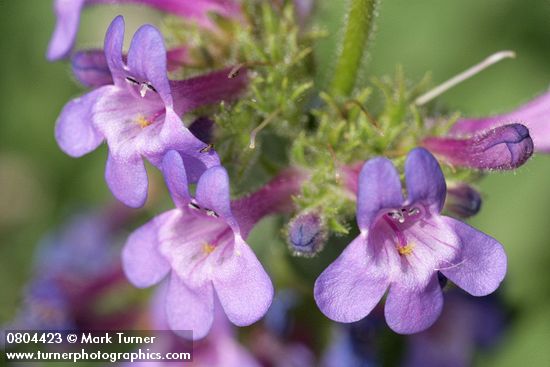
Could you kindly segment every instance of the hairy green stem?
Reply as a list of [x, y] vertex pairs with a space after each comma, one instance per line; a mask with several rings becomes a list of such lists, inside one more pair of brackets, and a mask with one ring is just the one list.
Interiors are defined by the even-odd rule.
[[333, 94], [347, 96], [352, 92], [362, 60], [363, 55], [368, 43], [370, 33], [373, 28], [373, 22], [375, 7], [378, 0], [349, 0], [349, 8], [346, 17], [346, 27], [342, 39], [342, 48], [337, 60], [330, 88]]

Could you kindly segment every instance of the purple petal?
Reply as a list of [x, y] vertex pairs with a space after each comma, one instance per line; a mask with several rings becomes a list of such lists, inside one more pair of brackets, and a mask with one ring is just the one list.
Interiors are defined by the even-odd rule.
[[159, 251], [160, 242], [159, 244], [158, 233], [159, 229], [168, 218], [173, 215], [173, 211], [169, 211], [158, 216], [133, 232], [129, 237], [122, 251], [122, 263], [124, 271], [127, 277], [132, 284], [139, 288], [145, 288], [157, 283], [167, 275], [170, 269], [170, 264]]
[[[395, 246], [396, 238], [394, 231], [386, 231], [385, 242], [385, 247], [392, 250], [390, 258], [393, 262], [392, 269], [396, 270], [393, 275], [392, 281], [398, 283], [404, 287], [420, 289], [425, 287], [430, 281], [437, 269], [447, 266], [453, 262], [460, 250], [460, 239], [456, 234], [453, 227], [448, 225], [444, 217], [437, 215], [432, 215], [411, 225], [402, 232], [406, 240], [407, 245], [411, 246], [411, 253], [397, 256], [398, 252], [393, 250]], [[379, 232], [369, 234], [369, 241], [369, 245], [373, 245], [378, 242], [383, 242], [375, 237]]]
[[174, 202], [178, 207], [182, 207], [186, 205], [190, 202], [190, 197], [188, 189], [188, 185], [186, 172], [183, 161], [179, 153], [174, 150], [170, 151], [164, 156], [162, 164], [162, 169], [164, 177], [172, 198]]
[[208, 169], [200, 178], [198, 182], [195, 196], [198, 203], [203, 207], [212, 210], [218, 215], [222, 217], [233, 229], [234, 231], [238, 232], [238, 225], [231, 211], [230, 196], [229, 178], [225, 169], [219, 165]]
[[231, 78], [229, 76], [232, 68], [229, 68], [183, 80], [170, 81], [170, 85], [172, 89], [175, 111], [180, 115], [202, 106], [214, 104], [224, 101], [232, 101], [239, 97], [248, 85], [248, 77], [246, 69], [240, 71], [235, 77]]
[[352, 322], [357, 321], [367, 316], [381, 299], [389, 284], [387, 262], [380, 252], [375, 253], [372, 248], [367, 246], [365, 237], [360, 236], [350, 243], [342, 253], [319, 277], [315, 282], [314, 295], [317, 305], [326, 316], [333, 320], [341, 322]]
[[202, 27], [211, 28], [214, 26], [213, 22], [210, 20], [209, 13], [214, 12], [226, 17], [237, 18], [240, 16], [241, 12], [238, 2], [231, 0], [195, 0], [191, 1], [179, 0], [130, 0], [138, 3], [142, 3], [159, 9], [163, 11], [172, 13], [180, 16], [184, 18], [193, 19]]
[[113, 84], [113, 81], [109, 67], [103, 50], [95, 49], [89, 49], [91, 50], [80, 51], [74, 54], [71, 59], [71, 65], [74, 74], [80, 83], [87, 87], [99, 87], [105, 85]]
[[437, 319], [441, 312], [443, 304], [443, 298], [440, 286], [437, 277], [434, 272], [434, 275], [428, 284], [425, 289], [420, 290], [413, 288], [404, 287], [397, 283], [392, 283], [386, 300], [385, 309], [385, 313], [386, 321], [391, 329], [400, 334], [410, 334], [419, 332], [424, 330], [431, 326]]
[[172, 106], [172, 100], [171, 91], [167, 75], [167, 63], [166, 50], [163, 38], [159, 31], [154, 27], [150, 25], [144, 25], [137, 30], [132, 39], [128, 54], [128, 68], [131, 74], [139, 79], [140, 82], [146, 82], [151, 84], [167, 106]]
[[48, 47], [47, 58], [50, 61], [55, 61], [68, 55], [72, 48], [75, 41], [80, 19], [80, 13], [86, 0], [56, 0], [54, 3], [54, 9], [57, 19], [54, 31]]
[[116, 84], [120, 86], [124, 85], [125, 81], [125, 70], [122, 51], [123, 48], [125, 25], [123, 16], [117, 16], [111, 23], [106, 33], [104, 44], [104, 50], [107, 64], [111, 72], [111, 74]]
[[363, 230], [367, 229], [371, 226], [382, 209], [387, 209], [399, 207], [403, 204], [402, 190], [399, 175], [391, 161], [385, 158], [375, 158], [368, 161], [361, 170], [359, 177], [357, 207], [357, 220], [359, 227]]
[[529, 131], [524, 125], [518, 124], [512, 124], [497, 127], [493, 129], [482, 132], [470, 138], [431, 137], [424, 140], [421, 144], [431, 151], [444, 159], [452, 165], [485, 170], [508, 170], [517, 168], [523, 164], [530, 158], [533, 153], [534, 147]]
[[148, 187], [148, 182], [146, 170], [142, 159], [139, 155], [125, 160], [118, 159], [109, 153], [106, 166], [105, 177], [108, 185], [111, 191], [116, 198], [128, 206], [136, 208], [143, 206], [146, 200]]
[[507, 266], [507, 257], [501, 244], [493, 238], [473, 228], [466, 224], [451, 218], [445, 218], [448, 224], [454, 228], [461, 241], [461, 250], [458, 257], [454, 261], [454, 265], [441, 269], [442, 273], [457, 285], [469, 293], [475, 296], [483, 296], [494, 292], [505, 277]]
[[235, 324], [239, 326], [246, 326], [255, 322], [265, 315], [272, 301], [274, 292], [272, 282], [262, 266], [248, 245], [241, 239], [236, 239], [235, 249], [232, 255], [221, 263], [216, 269], [213, 281], [214, 287], [225, 312], [229, 319]]
[[182, 121], [173, 110], [167, 108], [165, 119], [161, 133], [162, 142], [166, 150], [177, 150], [180, 154], [184, 163], [189, 183], [197, 182], [200, 176], [209, 168], [219, 165], [220, 163], [219, 157], [213, 149], [193, 135], [188, 129], [184, 127]]
[[201, 339], [207, 335], [213, 323], [214, 309], [214, 296], [211, 282], [205, 283], [202, 287], [192, 288], [188, 287], [179, 277], [176, 273], [172, 273], [170, 280], [166, 303], [166, 311], [169, 325], [174, 332], [189, 330], [193, 330], [193, 339]]
[[[127, 158], [139, 155], [148, 157], [158, 155], [158, 166], [164, 153], [170, 149], [170, 143], [164, 141], [162, 133], [164, 127], [164, 107], [159, 99], [153, 100], [133, 96], [127, 89], [111, 85], [103, 87], [105, 91], [98, 100], [93, 109], [93, 121], [95, 128], [104, 135], [108, 143], [110, 152], [117, 157]], [[180, 131], [185, 129], [177, 116]], [[144, 120], [148, 125], [143, 125]]]
[[408, 202], [413, 203], [422, 202], [430, 206], [434, 206], [438, 214], [443, 207], [446, 195], [446, 185], [444, 177], [438, 162], [426, 149], [420, 148], [415, 148], [408, 155], [405, 164], [405, 173], [407, 189]]
[[92, 109], [97, 100], [104, 94], [105, 90], [101, 88], [72, 100], [66, 104], [56, 122], [55, 135], [57, 142], [62, 150], [69, 155], [75, 157], [79, 157], [96, 149], [103, 140], [103, 136], [92, 124], [93, 113]]
[[464, 119], [458, 120], [451, 130], [452, 133], [458, 135], [472, 135], [485, 130], [489, 130], [496, 127], [512, 123], [520, 123], [528, 127], [531, 136], [534, 142], [535, 151], [546, 152], [550, 152], [550, 92], [547, 92], [528, 103], [509, 113], [485, 118], [469, 119]]

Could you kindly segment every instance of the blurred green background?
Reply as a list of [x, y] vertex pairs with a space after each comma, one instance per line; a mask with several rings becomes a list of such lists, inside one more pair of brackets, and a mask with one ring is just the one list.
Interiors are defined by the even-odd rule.
[[[109, 202], [111, 197], [102, 179], [106, 152], [105, 146], [82, 159], [71, 159], [58, 149], [53, 136], [54, 123], [61, 108], [69, 99], [83, 91], [72, 78], [68, 63], [48, 63], [44, 56], [54, 22], [51, 2], [44, 0], [1, 0], [0, 5], [0, 69], [2, 74], [0, 94], [0, 325], [12, 317], [21, 299], [21, 288], [29, 277], [34, 248], [41, 237], [77, 208]], [[455, 88], [439, 98], [438, 103], [467, 116], [479, 116], [508, 111], [548, 89], [550, 82], [550, 0], [415, 0], [386, 0], [381, 3], [375, 41], [369, 53], [368, 77], [394, 73], [396, 63], [402, 65], [408, 78], [418, 80], [429, 70], [435, 83], [441, 82], [498, 50], [509, 49], [517, 51], [518, 59], [505, 61]], [[528, 164], [515, 172], [490, 174], [480, 185], [486, 199], [481, 212], [471, 223], [501, 241], [506, 248], [509, 260], [508, 275], [502, 288], [502, 294], [513, 312], [514, 320], [500, 345], [495, 351], [476, 360], [482, 366], [550, 366], [550, 351], [547, 346], [550, 339], [550, 216], [545, 211], [550, 205], [550, 156], [536, 155]], [[143, 22], [160, 22], [159, 14], [143, 9], [116, 6], [95, 8], [85, 12], [79, 35], [79, 46], [100, 46], [106, 27], [115, 14], [124, 13], [129, 21], [127, 37]], [[337, 30], [342, 1], [318, 1], [317, 19], [329, 29]], [[331, 58], [330, 37], [323, 44], [325, 57]]]

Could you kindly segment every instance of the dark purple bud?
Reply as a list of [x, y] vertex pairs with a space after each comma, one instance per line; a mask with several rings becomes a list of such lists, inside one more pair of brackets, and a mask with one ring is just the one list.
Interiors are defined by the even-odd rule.
[[104, 85], [108, 85], [113, 83], [112, 75], [108, 67], [104, 51], [100, 49], [93, 49], [89, 50], [80, 51], [74, 54], [71, 60], [72, 69], [75, 76], [81, 84], [87, 87], [99, 87]]
[[313, 256], [322, 250], [326, 242], [327, 232], [322, 218], [316, 213], [311, 212], [299, 214], [291, 220], [288, 226], [288, 240], [289, 246], [294, 255], [298, 256], [311, 257]]
[[457, 183], [459, 184], [449, 185], [447, 189], [447, 195], [445, 203], [445, 209], [463, 218], [467, 218], [476, 215], [480, 210], [482, 203], [481, 194], [473, 187], [465, 183]]
[[451, 165], [471, 168], [483, 170], [509, 170], [517, 168], [523, 164], [530, 158], [533, 153], [533, 142], [529, 134], [529, 130], [523, 124], [510, 124], [494, 128], [468, 138], [434, 137], [426, 138], [422, 143], [422, 145]]

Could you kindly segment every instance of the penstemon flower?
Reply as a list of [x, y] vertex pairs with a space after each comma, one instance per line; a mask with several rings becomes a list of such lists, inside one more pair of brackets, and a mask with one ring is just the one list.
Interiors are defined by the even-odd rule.
[[534, 143], [534, 151], [539, 152], [546, 153], [550, 152], [550, 129], [550, 92], [547, 92], [515, 110], [509, 113], [483, 118], [477, 118], [461, 119], [456, 122], [451, 130], [452, 134], [460, 136], [476, 134], [508, 124], [513, 123], [521, 123], [527, 127]]
[[443, 298], [438, 276], [438, 271], [472, 295], [479, 296], [487, 295], [496, 289], [504, 277], [506, 270], [506, 257], [502, 246], [494, 239], [459, 221], [440, 214], [446, 195], [445, 179], [435, 158], [426, 149], [418, 148], [410, 152], [405, 163], [405, 177], [407, 185], [407, 201], [403, 197], [399, 176], [390, 160], [383, 158], [375, 158], [367, 162], [361, 170], [358, 187], [357, 220], [361, 233], [327, 269], [317, 279], [314, 292], [316, 301], [321, 311], [331, 319], [342, 322], [354, 322], [367, 316], [389, 289], [385, 305], [385, 316], [388, 324], [395, 332], [407, 334], [422, 331], [434, 323], [442, 310]]
[[491, 296], [481, 301], [476, 300], [460, 291], [455, 289], [445, 294], [446, 306], [439, 320], [430, 328], [421, 333], [409, 336], [407, 340], [407, 351], [402, 365], [408, 367], [470, 366], [472, 361], [476, 349], [487, 349], [494, 345], [504, 331], [504, 311], [496, 299]]
[[209, 17], [209, 13], [212, 12], [228, 17], [237, 18], [240, 16], [240, 9], [238, 4], [231, 0], [54, 0], [54, 8], [57, 19], [56, 26], [48, 47], [47, 56], [48, 60], [53, 61], [66, 57], [70, 52], [75, 41], [80, 20], [80, 15], [84, 7], [102, 3], [111, 4], [134, 3], [140, 5], [145, 5], [186, 18], [194, 20], [201, 26], [211, 28], [213, 24]]
[[533, 153], [533, 140], [531, 139], [529, 130], [523, 124], [513, 124], [500, 126], [477, 134], [469, 138], [439, 137], [430, 137], [423, 140], [422, 145], [451, 165], [486, 170], [508, 170], [517, 168], [522, 165], [530, 158]]
[[[457, 119], [458, 114], [442, 116], [433, 99], [495, 63], [515, 57], [515, 51], [499, 51], [430, 90], [424, 80], [413, 86], [399, 67], [393, 77], [360, 78], [378, 9], [379, 0], [350, 0], [315, 9], [313, 0], [248, 1], [244, 0], [54, 0], [58, 20], [48, 51], [49, 60], [70, 57], [73, 74], [88, 91], [65, 105], [56, 121], [55, 138], [63, 151], [73, 157], [83, 156], [106, 142], [108, 153], [104, 177], [113, 195], [128, 207], [141, 207], [147, 199], [149, 177], [145, 168], [148, 163], [162, 173], [174, 207], [162, 212], [154, 199], [149, 210], [160, 212], [132, 232], [123, 248], [121, 264], [112, 257], [111, 248], [96, 247], [113, 225], [109, 219], [67, 233], [61, 242], [79, 244], [40, 252], [37, 280], [30, 286], [23, 319], [40, 326], [78, 327], [117, 324], [94, 317], [112, 304], [99, 290], [110, 290], [126, 277], [138, 289], [159, 285], [151, 314], [139, 320], [156, 329], [171, 329], [167, 342], [154, 347], [160, 352], [177, 352], [190, 344], [188, 330], [193, 332], [195, 365], [294, 366], [388, 364], [382, 349], [398, 340], [409, 342], [410, 353], [404, 362], [414, 364], [467, 363], [471, 350], [454, 343], [432, 343], [442, 330], [463, 321], [449, 337], [477, 339], [473, 329], [478, 317], [454, 311], [471, 312], [466, 302], [456, 302], [448, 281], [474, 296], [486, 296], [498, 288], [507, 271], [507, 257], [500, 242], [453, 217], [468, 218], [479, 213], [483, 198], [476, 183], [492, 171], [515, 170], [530, 160], [534, 152], [549, 152], [550, 92], [511, 113], [480, 119]], [[105, 4], [141, 4], [173, 15], [162, 23], [163, 34], [151, 25], [142, 25], [134, 34], [128, 49], [123, 51], [125, 24], [121, 15], [112, 20], [101, 48], [72, 51], [82, 11], [90, 5]], [[265, 320], [244, 333], [257, 361], [235, 341], [226, 321], [248, 327], [266, 315]], [[336, 333], [325, 352], [306, 344], [331, 329]], [[311, 302], [296, 302], [309, 291], [316, 276], [313, 295], [321, 312], [304, 317]], [[326, 14], [340, 31], [325, 39], [322, 21]], [[349, 244], [331, 264], [339, 237]], [[136, 321], [133, 307], [123, 310], [120, 321]], [[397, 336], [382, 329], [384, 321], [398, 334], [421, 333], [416, 338]], [[290, 289], [273, 302], [274, 284]], [[247, 242], [260, 235], [258, 257]], [[360, 233], [349, 238], [354, 214]], [[255, 225], [272, 213], [280, 218]], [[346, 13], [327, 14], [342, 5]], [[443, 312], [443, 288], [449, 303]], [[87, 301], [99, 295], [100, 304]], [[275, 245], [285, 239], [289, 247]]]
[[105, 178], [110, 189], [119, 200], [132, 207], [142, 206], [146, 199], [148, 184], [143, 156], [155, 166], [159, 165], [165, 152], [172, 149], [178, 150], [186, 162], [190, 178], [195, 181], [206, 168], [219, 164], [217, 154], [192, 134], [184, 125], [178, 116], [199, 106], [232, 98], [245, 86], [246, 74], [229, 80], [225, 71], [218, 72], [182, 81], [169, 81], [166, 74], [166, 52], [161, 34], [151, 25], [142, 26], [133, 37], [128, 54], [127, 63], [123, 63], [122, 48], [124, 33], [124, 22], [122, 17], [117, 17], [108, 29], [105, 40], [105, 53], [114, 84], [103, 86], [69, 102], [63, 109], [56, 124], [56, 138], [63, 151], [74, 157], [79, 157], [95, 149], [105, 139], [110, 148], [106, 167]]
[[177, 208], [161, 214], [135, 231], [129, 238], [123, 251], [123, 266], [130, 281], [138, 287], [148, 287], [157, 283], [170, 273], [169, 287], [166, 302], [168, 321], [173, 330], [193, 330], [193, 338], [200, 339], [208, 333], [212, 324], [214, 301], [216, 295], [230, 321], [239, 326], [249, 325], [263, 316], [271, 303], [273, 295], [273, 287], [269, 277], [245, 240], [255, 223], [264, 216], [287, 206], [292, 194], [296, 193], [299, 180], [295, 177], [281, 178], [252, 195], [236, 201], [230, 201], [229, 182], [225, 169], [220, 166], [209, 168], [198, 180], [195, 198], [190, 197], [187, 185], [186, 171], [180, 156], [174, 151], [167, 153], [163, 161], [163, 171], [172, 197]]
[[[147, 315], [152, 329], [161, 332], [160, 338], [162, 342], [157, 342], [152, 345], [143, 345], [148, 348], [153, 347], [155, 353], [177, 353], [183, 350], [193, 350], [193, 360], [190, 365], [194, 367], [260, 367], [259, 363], [249, 351], [241, 345], [235, 336], [235, 328], [229, 323], [218, 301], [214, 306], [214, 319], [211, 330], [207, 337], [199, 341], [191, 341], [184, 339], [173, 333], [167, 334], [169, 328], [164, 305], [167, 289], [166, 284], [162, 284], [152, 297]], [[137, 361], [125, 363], [121, 367], [139, 366], [148, 367], [169, 367], [174, 365], [173, 361]]]
[[120, 265], [119, 250], [116, 239], [123, 224], [131, 217], [127, 208], [119, 206], [100, 211], [89, 211], [73, 216], [63, 228], [45, 237], [38, 246], [38, 253], [33, 269], [33, 275], [25, 292], [23, 305], [11, 324], [9, 329], [50, 330], [84, 330], [88, 329], [101, 330], [112, 330], [131, 327], [137, 319], [139, 308], [132, 304], [120, 303], [117, 309], [106, 308], [100, 313], [94, 308], [96, 301], [108, 298], [110, 292], [132, 290], [126, 279]]

